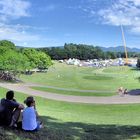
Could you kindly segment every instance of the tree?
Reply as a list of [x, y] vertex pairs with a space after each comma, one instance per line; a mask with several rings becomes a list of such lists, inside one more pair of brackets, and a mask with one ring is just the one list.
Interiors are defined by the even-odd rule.
[[40, 69], [48, 69], [48, 67], [52, 65], [51, 59], [50, 56], [49, 56], [43, 52], [39, 51], [41, 52], [38, 52], [37, 58], [38, 57], [37, 67]]
[[30, 48], [26, 48], [22, 50], [22, 54], [24, 54], [28, 59], [29, 64], [30, 62], [30, 69], [28, 70], [35, 68], [39, 68], [43, 69], [47, 68], [51, 65], [52, 65], [51, 59], [50, 56], [49, 56], [43, 52], [39, 51], [35, 50], [37, 49]]
[[11, 49], [16, 50], [16, 48], [15, 44], [10, 41], [6, 40], [1, 40], [0, 42], [0, 46], [5, 48], [6, 49]]
[[109, 59], [113, 59], [117, 58], [117, 54], [115, 52], [107, 51], [106, 54], [106, 58]]
[[11, 42], [6, 40], [2, 40], [1, 42], [0, 40], [0, 78], [5, 80], [9, 79], [7, 80], [15, 79], [15, 78], [19, 73], [24, 72], [33, 68], [39, 68], [43, 69], [47, 68], [52, 64], [51, 59], [48, 55], [43, 52], [39, 51], [38, 51], [35, 49], [26, 48], [19, 50], [21, 49], [17, 49], [15, 45]]
[[15, 73], [20, 71], [24, 71], [26, 68], [25, 69], [25, 64], [26, 64], [28, 60], [27, 57], [20, 53], [15, 52], [17, 51], [10, 50], [6, 52], [3, 54], [5, 55], [1, 55], [1, 59], [0, 64], [1, 69], [8, 71], [11, 71]]

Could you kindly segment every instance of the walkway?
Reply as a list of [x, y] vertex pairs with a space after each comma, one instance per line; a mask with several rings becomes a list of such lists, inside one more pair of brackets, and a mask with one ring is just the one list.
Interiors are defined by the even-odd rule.
[[4, 83], [0, 83], [0, 87], [2, 87], [19, 92], [21, 92], [25, 94], [36, 96], [39, 96], [44, 98], [51, 99], [59, 101], [63, 101], [70, 102], [78, 103], [101, 104], [121, 104], [136, 103], [140, 103], [140, 96], [136, 96], [126, 95], [122, 97], [119, 96], [119, 95], [107, 97], [99, 97], [80, 96], [64, 95], [63, 95], [52, 93], [41, 91], [35, 90], [30, 88], [30, 86], [39, 86], [36, 84], [14, 84]]

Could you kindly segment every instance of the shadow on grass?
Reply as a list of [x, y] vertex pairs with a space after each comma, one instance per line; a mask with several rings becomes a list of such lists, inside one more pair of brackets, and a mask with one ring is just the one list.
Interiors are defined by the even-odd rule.
[[74, 122], [61, 122], [61, 121], [54, 118], [43, 116], [42, 115], [41, 119], [46, 126], [44, 128], [37, 132], [26, 132], [19, 130], [11, 130], [10, 128], [6, 128], [0, 127], [0, 140], [45, 140], [127, 140], [140, 138], [140, 126], [136, 126], [126, 125], [122, 126], [116, 125], [102, 125], [90, 124]]
[[94, 76], [85, 76], [82, 78], [89, 80], [111, 80], [115, 77], [101, 75], [96, 75]]
[[135, 69], [134, 67], [129, 70], [135, 71], [139, 71], [140, 69], [136, 67]]

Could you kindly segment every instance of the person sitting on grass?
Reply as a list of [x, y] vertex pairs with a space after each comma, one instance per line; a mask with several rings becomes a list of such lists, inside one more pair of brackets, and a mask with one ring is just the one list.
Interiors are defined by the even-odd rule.
[[124, 95], [124, 91], [123, 87], [118, 88], [118, 91], [117, 91], [120, 96], [123, 96]]
[[126, 88], [124, 91], [124, 94], [128, 94], [128, 90]]
[[3, 124], [4, 125], [12, 127], [16, 127], [17, 125], [18, 120], [22, 109], [24, 109], [24, 105], [17, 102], [16, 101], [14, 98], [14, 91], [11, 90], [6, 93], [6, 98], [1, 99], [1, 106], [3, 106], [3, 112], [2, 110], [3, 115], [3, 119], [1, 120]]
[[119, 92], [117, 93], [121, 96], [124, 96], [125, 94], [129, 94], [128, 93], [127, 89], [123, 89], [123, 87], [120, 87], [117, 92]]
[[29, 96], [29, 98], [28, 96], [24, 102], [27, 106], [23, 111], [22, 118], [22, 129], [26, 131], [36, 131], [40, 129], [41, 127], [42, 129], [42, 122], [41, 122], [37, 120], [38, 114], [36, 110], [35, 103], [35, 101], [33, 97], [31, 96]]

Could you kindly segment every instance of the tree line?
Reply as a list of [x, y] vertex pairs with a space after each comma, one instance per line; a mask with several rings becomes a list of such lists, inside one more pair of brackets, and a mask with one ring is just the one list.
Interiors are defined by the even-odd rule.
[[[66, 43], [65, 42], [64, 47], [52, 47], [38, 48], [38, 50], [41, 50], [47, 54], [54, 60], [58, 60], [65, 59], [74, 58], [82, 60], [93, 59], [113, 59], [121, 57], [121, 58], [125, 58], [125, 53], [123, 52], [115, 52], [109, 51], [105, 52], [101, 50], [101, 48], [97, 46], [81, 44]], [[136, 52], [128, 52], [128, 57], [140, 57], [140, 54]]]
[[[41, 70], [45, 69], [49, 69], [47, 68], [52, 65], [52, 59], [55, 60], [67, 59], [72, 58], [76, 58], [81, 60], [94, 59], [114, 59], [120, 57], [124, 58], [125, 56], [124, 52], [106, 52], [102, 51], [100, 47], [91, 45], [67, 43], [64, 44], [64, 47], [60, 47], [38, 48], [37, 49], [33, 48], [26, 48], [16, 47], [14, 43], [10, 41], [6, 40], [1, 40], [0, 43], [0, 79], [9, 80], [15, 78], [18, 74], [27, 72], [35, 68], [37, 68]], [[138, 53], [129, 52], [128, 55], [130, 57], [138, 57], [140, 58], [140, 54]], [[139, 58], [138, 61], [138, 66], [140, 66], [140, 60]]]
[[15, 46], [15, 44], [10, 41], [6, 40], [1, 40], [0, 43], [0, 79], [7, 80], [13, 80], [16, 76], [22, 72], [30, 71], [30, 70], [35, 68], [42, 69], [46, 69], [52, 64], [50, 56], [43, 52], [35, 49], [33, 48], [19, 48]]

